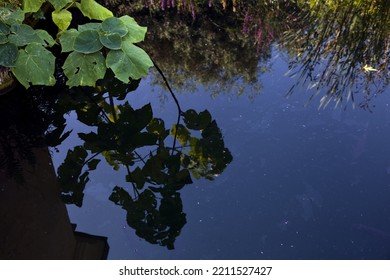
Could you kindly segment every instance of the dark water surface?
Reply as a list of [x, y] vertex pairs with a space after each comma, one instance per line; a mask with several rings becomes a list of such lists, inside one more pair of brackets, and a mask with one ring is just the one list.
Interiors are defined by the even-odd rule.
[[[224, 89], [225, 93], [211, 98], [209, 89], [201, 86], [193, 93], [177, 92], [182, 108], [193, 108], [200, 111], [207, 109], [217, 121], [223, 133], [226, 146], [230, 149], [234, 159], [224, 172], [213, 181], [201, 179], [186, 187], [181, 191], [187, 222], [175, 243], [175, 250], [150, 244], [136, 236], [133, 229], [128, 227], [125, 221], [125, 212], [107, 199], [115, 185], [122, 182], [117, 172], [113, 172], [111, 167], [101, 167], [93, 174], [85, 192], [83, 208], [68, 206], [71, 221], [78, 224], [78, 230], [108, 236], [110, 247], [109, 258], [114, 259], [385, 259], [390, 258], [390, 157], [389, 108], [390, 100], [387, 92], [373, 100], [372, 105], [376, 105], [372, 113], [358, 108], [354, 110], [349, 106], [346, 111], [332, 106], [318, 110], [318, 98], [305, 106], [309, 96], [303, 88], [288, 98], [284, 96], [295, 80], [284, 75], [288, 69], [282, 53], [273, 50], [270, 72], [259, 77], [264, 85], [263, 92], [251, 101], [245, 93], [238, 97], [228, 88]], [[164, 117], [165, 122], [175, 122], [176, 108], [168, 93], [159, 87], [149, 85], [149, 79], [144, 79], [136, 91], [126, 98], [135, 109], [148, 102], [152, 102], [155, 116]], [[59, 147], [60, 153], [53, 156], [56, 167], [61, 163], [68, 148], [78, 144], [77, 137], [71, 137]], [[68, 122], [77, 132], [86, 130], [70, 114]], [[168, 99], [161, 103], [161, 95], [167, 95]]]

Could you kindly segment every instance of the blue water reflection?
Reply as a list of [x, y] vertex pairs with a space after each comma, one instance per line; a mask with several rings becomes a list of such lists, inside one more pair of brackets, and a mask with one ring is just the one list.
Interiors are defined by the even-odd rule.
[[[389, 98], [385, 93], [372, 101], [376, 106], [372, 113], [359, 109], [345, 110], [329, 108], [318, 110], [318, 99], [314, 100], [305, 107], [309, 94], [300, 89], [287, 99], [284, 95], [296, 81], [284, 76], [288, 65], [280, 58], [275, 55], [271, 72], [260, 77], [264, 86], [263, 92], [252, 100], [243, 95], [237, 98], [226, 88], [226, 95], [211, 97], [207, 88], [199, 87], [193, 94], [177, 93], [183, 109], [209, 110], [222, 130], [226, 144], [235, 159], [215, 181], [198, 180], [182, 190], [184, 211], [187, 215], [187, 223], [175, 244], [175, 250], [169, 251], [163, 247], [152, 245], [137, 237], [132, 229], [127, 226], [124, 211], [107, 199], [116, 183], [116, 179], [125, 177], [102, 165], [92, 176], [86, 189], [83, 208], [68, 206], [71, 221], [78, 224], [78, 230], [108, 236], [110, 247], [109, 258], [114, 259], [377, 259], [390, 258], [390, 167]], [[145, 79], [136, 92], [129, 95], [128, 100], [135, 109], [151, 101], [155, 116], [164, 118], [166, 123], [174, 123], [177, 116], [175, 105], [168, 95], [166, 102], [161, 103], [161, 95], [168, 94], [159, 88], [152, 88]], [[77, 135], [65, 141], [53, 159], [57, 167], [69, 149], [78, 143]], [[84, 129], [71, 114], [68, 120], [69, 128], [73, 125], [75, 133]]]

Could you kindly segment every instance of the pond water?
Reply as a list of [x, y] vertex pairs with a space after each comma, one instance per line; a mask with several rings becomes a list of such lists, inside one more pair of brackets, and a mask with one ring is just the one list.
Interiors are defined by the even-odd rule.
[[[117, 174], [108, 165], [92, 175], [85, 191], [84, 205], [80, 208], [68, 206], [71, 219], [82, 231], [108, 236], [110, 247], [109, 258], [117, 259], [382, 259], [390, 257], [390, 231], [389, 216], [390, 180], [389, 113], [390, 100], [386, 93], [372, 101], [376, 106], [373, 113], [360, 109], [319, 109], [315, 100], [305, 107], [308, 96], [304, 91], [297, 92], [288, 98], [284, 95], [295, 81], [285, 76], [287, 65], [274, 50], [271, 71], [260, 78], [264, 85], [262, 94], [251, 100], [245, 95], [237, 97], [226, 88], [226, 95], [211, 97], [208, 88], [200, 86], [194, 93], [178, 95], [182, 108], [193, 108], [199, 111], [209, 110], [223, 132], [225, 143], [233, 155], [233, 161], [215, 181], [196, 180], [181, 191], [187, 222], [176, 241], [174, 250], [151, 244], [136, 236], [134, 230], [126, 224], [125, 212], [107, 199], [116, 183]], [[137, 109], [147, 102], [152, 102], [155, 115], [175, 123], [176, 107], [172, 100], [161, 102], [161, 94], [169, 94], [160, 88], [151, 86], [146, 78], [134, 93], [126, 99]], [[60, 147], [61, 153], [53, 155], [56, 167], [62, 162], [66, 148], [76, 146], [78, 139], [69, 139]], [[68, 122], [73, 129], [83, 131], [83, 126], [79, 126], [74, 117], [70, 116]]]
[[[85, 188], [82, 208], [72, 205], [67, 206], [71, 222], [77, 224], [77, 230], [107, 237], [110, 248], [108, 259], [390, 259], [390, 121], [390, 98], [385, 79], [373, 77], [380, 65], [372, 65], [372, 70], [362, 71], [360, 76], [352, 79], [362, 87], [351, 86], [360, 94], [354, 104], [364, 101], [364, 93], [384, 85], [383, 90], [369, 101], [369, 107], [361, 108], [343, 99], [341, 106], [335, 107], [335, 101], [319, 109], [323, 92], [308, 102], [313, 93], [306, 84], [301, 87], [302, 77], [287, 74], [292, 68], [304, 71], [304, 60], [297, 62], [286, 42], [277, 39], [275, 30], [265, 52], [257, 45], [237, 51], [237, 56], [223, 56], [232, 60], [241, 58], [251, 70], [249, 82], [245, 73], [240, 72], [239, 63], [228, 61], [216, 63], [212, 56], [222, 52], [218, 46], [235, 47], [223, 41], [234, 42], [235, 38], [213, 38], [223, 42], [216, 42], [208, 56], [201, 53], [195, 44], [190, 56], [203, 62], [202, 58], [209, 57], [211, 63], [200, 69], [191, 69], [191, 63], [182, 68], [166, 63], [162, 63], [183, 111], [193, 109], [200, 113], [207, 109], [220, 128], [225, 146], [234, 158], [210, 180], [201, 177], [179, 190], [185, 221], [176, 233], [173, 250], [148, 241], [136, 234], [136, 230], [126, 220], [126, 211], [109, 200], [114, 187], [130, 185], [125, 179], [127, 172], [122, 166], [117, 172], [108, 164], [100, 163], [95, 171], [91, 171]], [[177, 106], [155, 70], [139, 83], [138, 87], [118, 102], [123, 105], [126, 100], [135, 110], [151, 102], [154, 117], [162, 118], [169, 129], [177, 120]], [[71, 135], [52, 151], [52, 158], [56, 170], [63, 163], [69, 149], [84, 143], [77, 133], [89, 133], [95, 129], [80, 122], [77, 114], [71, 112], [66, 118], [67, 130], [72, 130]], [[347, 50], [333, 66], [349, 77], [350, 72], [344, 72], [343, 63], [349, 57]], [[332, 81], [337, 80], [332, 71], [329, 80], [311, 80], [316, 85], [332, 87]], [[166, 54], [166, 44], [151, 51], [156, 58]], [[313, 74], [329, 72], [325, 64], [314, 65]], [[175, 50], [172, 55], [187, 64], [186, 55]], [[232, 65], [238, 72], [224, 75]], [[202, 34], [197, 32], [196, 42], [202, 41]], [[333, 57], [324, 57], [323, 62], [333, 61]], [[287, 94], [294, 85], [293, 94]], [[302, 34], [310, 33], [309, 27]], [[206, 79], [208, 75], [218, 78]]]

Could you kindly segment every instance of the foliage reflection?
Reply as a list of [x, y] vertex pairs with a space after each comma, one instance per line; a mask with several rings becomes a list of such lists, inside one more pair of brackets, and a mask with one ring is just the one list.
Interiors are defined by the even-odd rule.
[[166, 4], [170, 1], [153, 1], [154, 4], [145, 5], [145, 1], [133, 1], [132, 5], [125, 5], [120, 1], [105, 0], [119, 14], [134, 14], [143, 25], [149, 26], [149, 33], [143, 47], [167, 70], [167, 75], [175, 88], [185, 92], [190, 92], [201, 84], [209, 89], [215, 95], [229, 91], [237, 95], [246, 94], [252, 98], [262, 91], [262, 85], [259, 78], [262, 73], [269, 71], [273, 47], [288, 54], [289, 75], [297, 79], [296, 84], [288, 94], [299, 91], [299, 86], [304, 86], [311, 90], [315, 90], [310, 100], [317, 95], [322, 95], [320, 106], [326, 106], [332, 101], [346, 105], [349, 101], [356, 102], [355, 98], [360, 92], [359, 101], [361, 107], [369, 108], [369, 101], [378, 94], [384, 91], [389, 82], [389, 39], [390, 5], [389, 1], [383, 0], [368, 1], [360, 0], [273, 1], [269, 0], [257, 1], [193, 1], [194, 7], [190, 8], [186, 0], [176, 2], [185, 3], [179, 7]]
[[153, 117], [152, 108], [149, 103], [140, 108], [134, 108], [126, 101], [120, 102], [124, 97], [123, 91], [108, 91], [104, 84], [99, 92], [79, 92], [75, 90], [64, 100], [62, 106], [76, 111], [78, 120], [91, 127], [90, 133], [77, 133], [84, 143], [69, 150], [65, 160], [58, 169], [58, 178], [62, 187], [64, 202], [82, 207], [85, 186], [88, 182], [90, 173], [103, 161], [112, 166], [114, 170], [125, 169], [125, 186], [115, 186], [109, 199], [127, 212], [127, 224], [135, 229], [137, 235], [151, 243], [161, 245], [173, 250], [175, 241], [186, 221], [186, 217], [179, 192], [184, 186], [192, 183], [192, 177], [199, 178], [203, 177], [210, 180], [221, 173], [232, 160], [231, 152], [225, 147], [220, 130], [208, 111], [198, 112], [191, 109], [180, 114], [181, 122], [174, 124], [171, 129], [167, 128], [163, 119]]
[[310, 5], [305, 1], [301, 1], [302, 17], [307, 23], [305, 28], [287, 31], [284, 45], [293, 57], [290, 63], [291, 75], [299, 75], [299, 83], [315, 89], [315, 92], [312, 97], [323, 91], [320, 107], [328, 105], [334, 99], [337, 105], [349, 100], [354, 101], [357, 93], [364, 92], [364, 101], [360, 103], [361, 107], [368, 108], [370, 99], [377, 94], [383, 92], [389, 82], [389, 57], [390, 35], [389, 31], [390, 15], [390, 2], [385, 0], [367, 1], [362, 0], [358, 1], [326, 0], [322, 1], [310, 1]]

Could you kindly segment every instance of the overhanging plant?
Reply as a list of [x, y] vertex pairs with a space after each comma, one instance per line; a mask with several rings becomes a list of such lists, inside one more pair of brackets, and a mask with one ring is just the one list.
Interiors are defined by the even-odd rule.
[[[138, 79], [146, 75], [148, 70], [153, 64], [146, 52], [134, 44], [143, 41], [146, 33], [146, 27], [141, 27], [131, 16], [114, 17], [111, 11], [92, 0], [83, 0], [79, 1], [69, 0], [23, 0], [20, 5], [7, 3], [0, 6], [0, 65], [9, 68], [20, 83], [27, 88], [31, 85], [44, 85], [51, 86], [55, 84], [56, 80], [54, 75], [56, 58], [49, 48], [56, 44], [60, 44], [62, 53], [70, 53], [61, 67], [67, 79], [68, 87], [79, 86], [95, 86], [97, 80], [102, 79], [108, 68], [112, 70], [117, 78], [126, 84], [131, 79]], [[58, 32], [55, 39], [44, 29], [35, 29], [26, 22], [26, 15], [41, 15], [43, 7], [50, 11], [53, 22], [58, 26]], [[87, 17], [98, 22], [93, 22], [81, 25], [76, 29], [68, 29], [72, 20], [72, 14], [68, 9], [75, 6]]]

